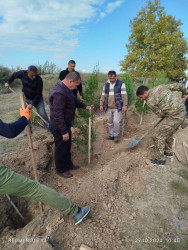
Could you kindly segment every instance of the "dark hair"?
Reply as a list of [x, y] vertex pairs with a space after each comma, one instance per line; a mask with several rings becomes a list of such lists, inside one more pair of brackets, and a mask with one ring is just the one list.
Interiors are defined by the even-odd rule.
[[70, 64], [75, 64], [76, 66], [76, 62], [73, 60], [71, 60], [67, 63]]
[[37, 67], [32, 65], [31, 65], [28, 67], [28, 71], [33, 71], [31, 72], [37, 73]]
[[108, 72], [108, 76], [111, 75], [115, 75], [116, 77], [116, 72], [112, 70]]
[[144, 92], [149, 90], [146, 86], [142, 85], [140, 86], [139, 86], [136, 92], [137, 97], [138, 96], [144, 94]]
[[65, 78], [66, 80], [70, 80], [77, 81], [80, 79], [81, 81], [81, 77], [79, 73], [80, 72], [74, 71], [69, 73], [68, 73]]

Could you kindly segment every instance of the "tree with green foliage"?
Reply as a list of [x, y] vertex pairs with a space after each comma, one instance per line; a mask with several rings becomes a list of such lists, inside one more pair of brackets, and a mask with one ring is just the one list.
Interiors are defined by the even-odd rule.
[[[78, 114], [75, 119], [74, 124], [80, 131], [81, 133], [81, 137], [75, 138], [73, 140], [76, 144], [79, 151], [85, 155], [87, 155], [88, 151], [88, 131], [89, 117], [91, 117], [91, 121], [93, 121], [93, 111], [89, 112], [87, 111], [89, 110], [82, 109], [78, 109]], [[87, 105], [91, 105], [96, 102], [95, 101], [95, 96], [97, 92], [98, 88], [98, 67], [96, 66], [93, 72], [88, 80], [88, 82], [84, 89], [83, 95], [84, 103], [87, 103]], [[91, 142], [94, 142], [96, 138], [96, 133], [94, 127], [91, 132]]]
[[131, 76], [127, 73], [125, 73], [122, 77], [122, 81], [125, 83], [126, 87], [126, 89], [128, 97], [128, 105], [129, 107], [132, 103], [134, 98], [134, 88], [132, 80], [130, 77]]
[[123, 60], [120, 65], [122, 66], [121, 71], [128, 71], [131, 76], [138, 77], [138, 76], [151, 77], [156, 75], [160, 72], [167, 74], [168, 78], [173, 79], [177, 79], [181, 77], [185, 74], [184, 72], [187, 68], [187, 63], [186, 54], [188, 51], [188, 46], [185, 38], [183, 37], [184, 35], [180, 28], [182, 24], [180, 20], [175, 20], [175, 17], [166, 14], [163, 7], [160, 4], [160, 0], [154, 0], [154, 2], [148, 0], [146, 5], [137, 15], [130, 23], [131, 30], [131, 34], [129, 38], [129, 42], [126, 46], [128, 51], [128, 53]]

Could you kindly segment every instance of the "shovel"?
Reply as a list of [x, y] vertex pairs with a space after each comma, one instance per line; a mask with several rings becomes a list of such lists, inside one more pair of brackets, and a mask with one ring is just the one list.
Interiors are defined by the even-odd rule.
[[132, 148], [138, 145], [143, 138], [148, 134], [160, 123], [161, 123], [161, 121], [165, 118], [161, 118], [155, 125], [145, 132], [145, 134], [139, 138], [138, 137], [134, 138], [130, 143], [129, 141], [128, 148]]

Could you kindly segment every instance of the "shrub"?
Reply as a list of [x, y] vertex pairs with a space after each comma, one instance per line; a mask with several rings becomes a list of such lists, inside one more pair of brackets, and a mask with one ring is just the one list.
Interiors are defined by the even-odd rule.
[[7, 82], [8, 79], [11, 73], [10, 69], [6, 68], [7, 67], [0, 66], [0, 84], [5, 84], [3, 83]]
[[135, 108], [137, 113], [142, 114], [143, 112], [143, 115], [147, 113], [150, 109], [146, 103], [143, 108], [144, 101], [143, 101], [139, 98], [137, 97], [135, 104]]
[[[78, 114], [75, 119], [74, 124], [80, 131], [82, 135], [81, 138], [74, 138], [73, 142], [74, 141], [77, 145], [77, 148], [82, 154], [87, 155], [88, 151], [88, 131], [89, 117], [91, 117], [92, 122], [93, 120], [93, 111], [91, 112], [87, 111], [89, 110], [82, 109], [78, 109]], [[98, 88], [98, 73], [96, 69], [95, 69], [93, 73], [91, 75], [88, 80], [88, 84], [85, 87], [83, 95], [84, 101], [87, 105], [92, 105], [95, 101], [95, 94]], [[93, 128], [91, 132], [91, 143], [95, 141], [96, 137], [96, 132], [94, 128]]]
[[60, 72], [60, 70], [55, 64], [48, 61], [45, 61], [44, 65], [39, 64], [37, 65], [38, 73], [38, 74], [42, 75], [40, 74], [44, 75], [47, 74], [51, 74], [55, 73]]
[[134, 88], [133, 83], [128, 73], [125, 73], [122, 77], [122, 81], [125, 83], [128, 97], [128, 105], [129, 107], [132, 103], [134, 99]]

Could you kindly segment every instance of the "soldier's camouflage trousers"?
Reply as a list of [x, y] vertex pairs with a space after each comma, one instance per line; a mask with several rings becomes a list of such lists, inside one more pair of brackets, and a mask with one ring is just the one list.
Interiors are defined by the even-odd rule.
[[182, 111], [182, 114], [179, 115], [179, 118], [173, 118], [167, 117], [163, 120], [155, 138], [156, 149], [157, 151], [157, 157], [155, 157], [159, 160], [164, 160], [164, 152], [168, 153], [172, 152], [173, 134], [177, 131], [179, 127], [182, 123], [185, 117], [185, 115]]

